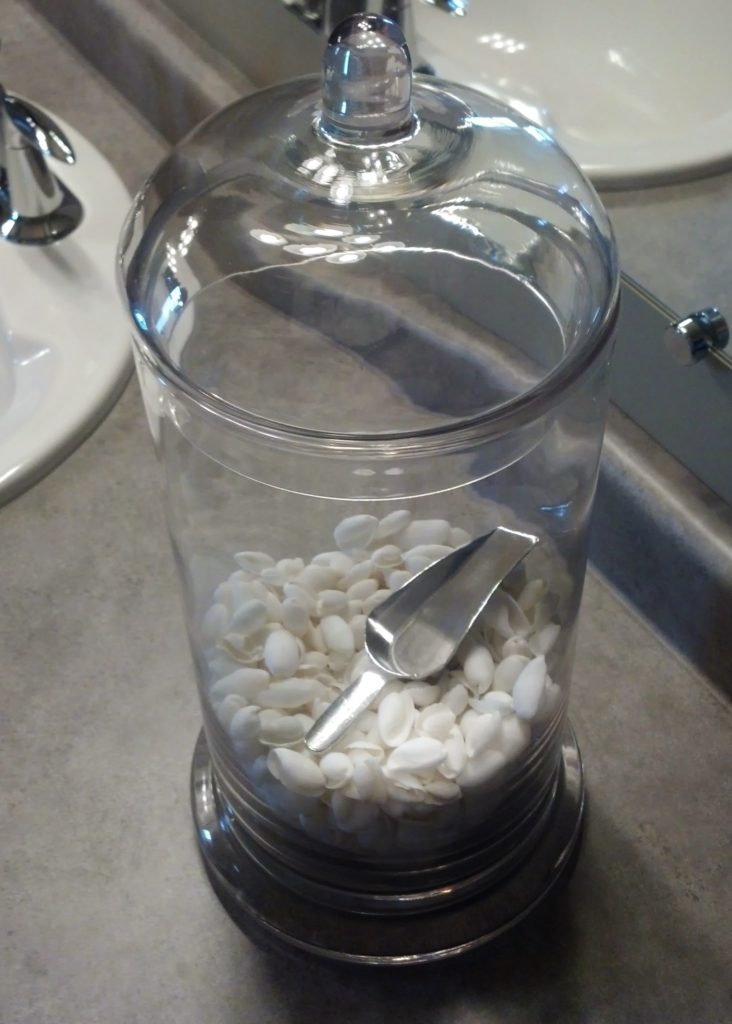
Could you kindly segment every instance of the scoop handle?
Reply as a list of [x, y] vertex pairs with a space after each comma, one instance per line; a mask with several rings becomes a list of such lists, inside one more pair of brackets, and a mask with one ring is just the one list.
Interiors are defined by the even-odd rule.
[[305, 744], [312, 753], [323, 753], [337, 742], [360, 716], [367, 709], [389, 680], [387, 675], [372, 669], [367, 669], [348, 687], [338, 697], [315, 722], [305, 738]]

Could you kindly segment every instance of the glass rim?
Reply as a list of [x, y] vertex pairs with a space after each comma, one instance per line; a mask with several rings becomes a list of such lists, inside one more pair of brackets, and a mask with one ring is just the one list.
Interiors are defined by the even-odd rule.
[[357, 453], [375, 458], [409, 453], [450, 451], [478, 442], [486, 442], [535, 423], [573, 391], [593, 365], [612, 337], [618, 316], [620, 301], [620, 275], [616, 274], [609, 301], [603, 315], [585, 339], [572, 350], [542, 380], [526, 391], [485, 412], [451, 423], [405, 431], [361, 432], [326, 431], [284, 423], [250, 412], [202, 388], [187, 378], [166, 355], [163, 349], [154, 344], [142, 330], [127, 306], [127, 292], [119, 261], [121, 289], [127, 313], [132, 321], [133, 339], [139, 352], [165, 382], [205, 414], [244, 433], [305, 450], [317, 449], [330, 452]]

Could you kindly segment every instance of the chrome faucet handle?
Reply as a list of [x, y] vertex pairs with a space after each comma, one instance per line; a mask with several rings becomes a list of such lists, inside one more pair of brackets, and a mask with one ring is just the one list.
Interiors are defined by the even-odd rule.
[[5, 139], [5, 145], [14, 148], [21, 148], [26, 140], [47, 157], [53, 157], [69, 164], [75, 163], [75, 156], [71, 144], [63, 132], [50, 116], [30, 102], [4, 92], [3, 97], [5, 115], [10, 124], [10, 130]]
[[422, 0], [423, 3], [433, 6], [449, 14], [462, 17], [466, 15], [468, 10], [468, 0]]
[[47, 244], [67, 236], [82, 220], [82, 208], [78, 200], [50, 170], [46, 161], [52, 158], [69, 165], [75, 162], [73, 147], [62, 130], [49, 115], [28, 101], [8, 93], [0, 85], [0, 135], [2, 139], [2, 169], [0, 173], [0, 236], [9, 241], [24, 244]]

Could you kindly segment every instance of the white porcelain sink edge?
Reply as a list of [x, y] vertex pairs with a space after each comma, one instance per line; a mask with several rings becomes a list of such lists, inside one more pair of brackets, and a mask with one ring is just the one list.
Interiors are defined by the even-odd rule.
[[440, 77], [455, 80], [493, 95], [548, 129], [597, 184], [606, 187], [636, 186], [706, 174], [732, 164], [732, 62], [728, 59], [732, 36], [732, 5], [726, 0], [700, 0], [688, 8], [617, 0], [611, 5], [587, 4], [586, 0], [568, 0], [549, 6], [539, 0], [492, 0], [491, 4], [473, 0], [465, 17], [452, 17], [422, 2], [415, 6], [420, 58], [433, 64]]
[[55, 117], [72, 143], [78, 160], [71, 168], [54, 163], [53, 171], [81, 201], [85, 216], [77, 229], [65, 239], [48, 246], [17, 245], [0, 239], [0, 312], [4, 327], [2, 368], [3, 385], [0, 389], [0, 503], [16, 496], [65, 458], [102, 420], [121, 393], [132, 371], [131, 344], [116, 284], [115, 252], [121, 226], [130, 204], [129, 193], [108, 161], [79, 133]]

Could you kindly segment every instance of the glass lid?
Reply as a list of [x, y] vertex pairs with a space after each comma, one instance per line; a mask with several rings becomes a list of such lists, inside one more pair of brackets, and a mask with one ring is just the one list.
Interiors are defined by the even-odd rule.
[[357, 15], [338, 27], [325, 50], [323, 77], [306, 77], [251, 95], [210, 118], [183, 141], [149, 178], [128, 220], [121, 249], [123, 287], [145, 355], [158, 370], [214, 412], [234, 420], [292, 431], [361, 438], [456, 430], [474, 422], [533, 416], [595, 359], [606, 342], [616, 310], [618, 276], [611, 229], [599, 200], [576, 166], [544, 130], [482, 94], [412, 72], [409, 53], [398, 27], [383, 17]]

